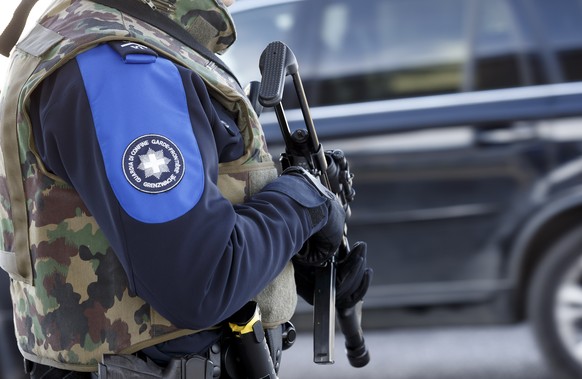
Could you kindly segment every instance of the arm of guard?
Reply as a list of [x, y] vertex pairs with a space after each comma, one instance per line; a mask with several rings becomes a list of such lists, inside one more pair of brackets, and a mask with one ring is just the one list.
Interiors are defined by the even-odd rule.
[[[228, 317], [264, 288], [283, 268], [304, 242], [324, 220], [315, 225], [305, 205], [325, 201], [314, 191], [296, 198], [268, 188], [243, 204], [234, 206], [222, 196], [216, 184], [218, 159], [211, 123], [217, 120], [203, 82], [195, 75], [166, 61], [156, 68], [141, 66], [136, 74], [135, 67], [122, 66], [118, 72], [89, 55], [69, 63], [47, 79], [35, 95], [31, 110], [38, 150], [47, 167], [75, 188], [109, 240], [127, 274], [132, 289], [172, 322], [182, 327], [197, 328], [210, 326]], [[168, 182], [172, 187], [156, 193], [156, 186], [163, 186], [165, 169], [184, 176], [176, 183]], [[298, 180], [293, 184], [301, 194], [309, 190], [309, 185]], [[172, 92], [177, 90], [179, 102], [164, 101]], [[184, 172], [175, 169], [181, 162], [178, 154], [182, 154]], [[89, 77], [86, 72], [99, 73], [105, 77]], [[134, 163], [132, 172], [129, 164], [132, 153]], [[151, 186], [139, 187], [148, 179]], [[105, 83], [113, 85], [113, 89], [104, 88]]]

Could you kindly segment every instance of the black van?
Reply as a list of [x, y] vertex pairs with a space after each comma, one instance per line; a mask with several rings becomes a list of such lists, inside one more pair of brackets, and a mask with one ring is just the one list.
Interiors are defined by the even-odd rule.
[[[582, 376], [582, 0], [241, 0], [231, 7], [239, 38], [224, 58], [243, 83], [260, 79], [258, 60], [262, 50], [272, 40], [283, 40], [295, 53], [319, 137], [326, 148], [344, 149], [355, 175], [354, 186], [357, 192], [348, 226], [351, 241], [364, 240], [369, 244], [370, 262], [375, 271], [374, 281], [366, 300], [364, 322], [369, 327], [389, 326], [396, 319], [388, 315], [403, 310], [448, 313], [447, 322], [512, 322], [527, 318], [532, 322], [542, 348], [553, 363], [574, 378]], [[282, 150], [282, 140], [274, 113], [266, 111], [260, 116], [274, 157]], [[304, 125], [291, 84], [287, 85], [283, 103], [292, 128]], [[470, 321], [466, 314], [479, 315]]]

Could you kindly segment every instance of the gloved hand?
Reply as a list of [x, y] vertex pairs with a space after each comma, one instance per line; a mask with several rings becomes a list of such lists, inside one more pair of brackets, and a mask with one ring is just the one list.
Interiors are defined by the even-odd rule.
[[312, 219], [316, 221], [319, 225], [327, 212], [327, 222], [316, 232], [312, 235], [293, 259], [305, 265], [314, 266], [319, 266], [328, 260], [338, 249], [342, 240], [345, 226], [346, 213], [342, 205], [338, 199], [333, 193], [323, 186], [319, 180], [300, 167], [292, 166], [283, 171], [282, 175], [296, 175], [304, 178], [320, 192], [327, 199], [322, 206], [308, 209]]
[[[336, 307], [342, 309], [349, 308], [355, 305], [359, 301], [363, 299], [369, 287], [373, 274], [373, 270], [367, 266], [367, 246], [365, 242], [356, 242], [348, 255], [337, 264], [336, 273]], [[302, 264], [294, 259], [295, 276], [297, 292], [304, 300], [313, 306], [313, 299], [315, 283], [315, 277], [318, 268], [311, 265]]]
[[333, 150], [326, 150], [325, 155], [328, 167], [326, 171], [329, 179], [331, 190], [342, 198], [345, 208], [349, 202], [353, 201], [355, 195], [355, 191], [352, 186], [352, 183], [354, 175], [350, 171], [349, 164], [342, 150], [337, 149]]
[[340, 309], [345, 309], [355, 306], [357, 302], [363, 299], [368, 289], [373, 276], [373, 270], [367, 266], [367, 243], [358, 240], [354, 245], [346, 258], [338, 262], [336, 272], [336, 307]]

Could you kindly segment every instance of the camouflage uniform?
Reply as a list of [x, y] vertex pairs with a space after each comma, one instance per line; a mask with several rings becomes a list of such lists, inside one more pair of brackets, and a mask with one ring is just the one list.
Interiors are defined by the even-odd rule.
[[[12, 54], [9, 80], [2, 92], [1, 113], [0, 197], [2, 204], [0, 211], [2, 231], [0, 265], [10, 273], [12, 280], [11, 291], [15, 306], [14, 315], [19, 347], [24, 356], [31, 361], [73, 371], [94, 371], [103, 353], [131, 353], [155, 344], [196, 332], [177, 328], [165, 319], [143, 300], [130, 293], [125, 273], [100, 228], [74, 189], [61, 179], [46, 170], [35, 149], [27, 109], [31, 94], [46, 77], [78, 54], [106, 41], [125, 40], [141, 43], [179, 64], [187, 67], [202, 77], [213, 96], [224, 106], [238, 115], [237, 123], [245, 142], [245, 155], [238, 160], [220, 164], [218, 184], [224, 196], [234, 203], [241, 202], [276, 177], [276, 171], [264, 142], [264, 136], [256, 116], [240, 87], [233, 78], [200, 54], [153, 26], [116, 10], [87, 0], [61, 0], [55, 2], [28, 36], [20, 43]], [[220, 1], [198, 0], [198, 11], [183, 14], [200, 42], [213, 52], [224, 51], [235, 39], [233, 23]], [[288, 320], [293, 312], [296, 300], [291, 264], [259, 297], [265, 326], [273, 326]]]

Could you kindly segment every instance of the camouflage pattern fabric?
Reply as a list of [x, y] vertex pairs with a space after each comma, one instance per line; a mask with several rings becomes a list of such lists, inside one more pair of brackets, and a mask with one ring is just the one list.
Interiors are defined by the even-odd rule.
[[[202, 8], [197, 0], [151, 0], [158, 11], [164, 14], [175, 22], [179, 24], [205, 46], [210, 50], [216, 53], [220, 53], [226, 50], [235, 40], [235, 29], [227, 10], [221, 1], [216, 1], [212, 3], [206, 3]], [[197, 3], [198, 7], [193, 7], [193, 3]]]
[[[0, 132], [2, 152], [0, 156], [0, 214], [1, 238], [0, 265], [11, 274], [12, 282], [11, 291], [15, 305], [14, 316], [20, 350], [26, 358], [35, 362], [74, 371], [95, 371], [103, 353], [131, 353], [157, 343], [196, 332], [178, 328], [165, 319], [140, 298], [129, 292], [126, 276], [107, 240], [75, 191], [59, 178], [46, 171], [37, 155], [31, 136], [31, 128], [26, 111], [31, 93], [48, 75], [80, 52], [109, 40], [129, 40], [144, 44], [176, 62], [197, 72], [205, 81], [210, 91], [223, 105], [239, 116], [237, 121], [245, 142], [245, 154], [240, 159], [220, 165], [218, 183], [223, 194], [234, 203], [243, 201], [276, 177], [276, 171], [264, 142], [264, 136], [256, 115], [236, 81], [199, 54], [156, 28], [111, 8], [85, 0], [56, 0], [40, 22], [12, 53], [9, 79], [3, 91], [0, 106]], [[290, 263], [283, 274], [268, 287], [261, 305], [265, 325], [270, 326], [287, 321], [293, 313], [296, 299], [292, 268]], [[200, 42], [216, 51], [225, 48], [229, 38], [234, 40], [234, 32], [223, 25], [232, 25], [223, 8], [211, 0], [190, 0], [203, 11], [222, 15], [222, 21], [215, 26], [222, 36]]]

